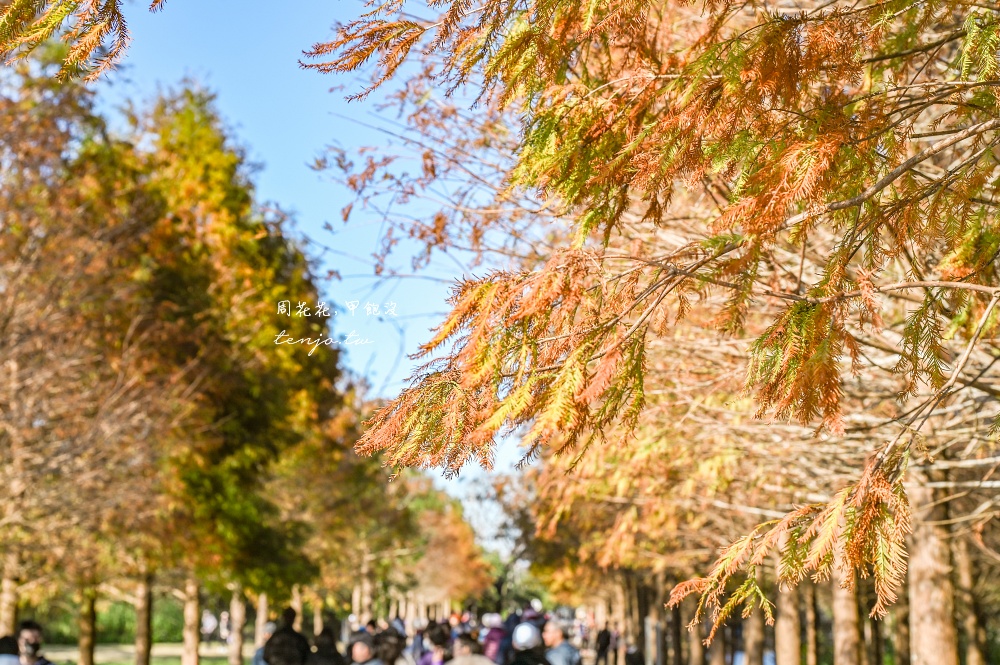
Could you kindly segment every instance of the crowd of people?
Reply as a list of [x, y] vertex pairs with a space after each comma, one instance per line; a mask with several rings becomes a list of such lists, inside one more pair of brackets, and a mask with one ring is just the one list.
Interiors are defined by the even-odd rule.
[[[280, 627], [270, 623], [264, 630], [271, 635], [256, 654], [252, 665], [445, 665], [582, 665], [581, 651], [570, 641], [571, 624], [533, 608], [526, 608], [523, 612], [511, 613], [505, 621], [499, 614], [485, 614], [479, 622], [469, 615], [452, 615], [447, 621], [439, 622], [433, 620], [419, 623], [410, 629], [399, 616], [389, 622], [371, 621], [351, 633], [345, 644], [345, 653], [339, 652], [336, 637], [326, 628], [316, 637], [312, 648], [304, 635], [294, 630], [295, 610], [285, 610]], [[617, 650], [618, 632], [606, 624], [592, 640], [600, 665], [618, 665]], [[624, 665], [642, 665], [645, 659], [634, 646], [628, 650]], [[576, 640], [590, 641], [586, 631], [578, 630]]]
[[[343, 653], [339, 650], [337, 635], [327, 626], [315, 637], [312, 643], [294, 627], [297, 614], [290, 607], [283, 612], [280, 625], [269, 622], [264, 626], [264, 644], [254, 654], [252, 665], [445, 665], [582, 665], [580, 650], [569, 641], [570, 625], [555, 616], [549, 616], [532, 608], [509, 615], [505, 621], [497, 614], [485, 614], [480, 622], [469, 615], [452, 615], [447, 622], [430, 621], [417, 624], [411, 632], [399, 616], [389, 622], [371, 622], [350, 634]], [[0, 665], [53, 665], [41, 653], [43, 632], [40, 625], [31, 620], [21, 622], [16, 636], [0, 637]], [[606, 626], [596, 634], [594, 642], [598, 665], [617, 665], [617, 631]], [[626, 656], [624, 665], [643, 665], [642, 657], [633, 647]], [[579, 626], [575, 638], [587, 641], [588, 633]]]

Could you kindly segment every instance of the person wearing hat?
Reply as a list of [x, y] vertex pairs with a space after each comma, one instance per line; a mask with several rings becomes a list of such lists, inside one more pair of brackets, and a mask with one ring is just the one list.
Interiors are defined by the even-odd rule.
[[550, 665], [545, 656], [545, 650], [541, 634], [538, 628], [532, 623], [525, 622], [517, 625], [514, 629], [512, 635], [512, 644], [514, 651], [513, 665]]
[[487, 630], [483, 643], [484, 655], [497, 665], [502, 663], [503, 644], [507, 634], [503, 627], [503, 622], [499, 613], [489, 613], [484, 615], [483, 620], [483, 625]]
[[374, 638], [370, 633], [363, 631], [359, 631], [354, 633], [351, 637], [348, 650], [351, 658], [351, 662], [360, 665], [383, 665], [376, 657]]

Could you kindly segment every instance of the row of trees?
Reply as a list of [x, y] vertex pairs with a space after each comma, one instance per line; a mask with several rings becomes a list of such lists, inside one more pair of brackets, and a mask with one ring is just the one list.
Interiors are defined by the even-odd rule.
[[[995, 7], [958, 0], [796, 0], [675, 3], [667, 0], [528, 0], [445, 1], [421, 5], [393, 0], [378, 4], [307, 53], [307, 65], [325, 72], [354, 72], [374, 62], [376, 86], [407, 75], [396, 96], [408, 124], [403, 143], [416, 151], [417, 171], [388, 156], [334, 160], [363, 204], [386, 214], [390, 238], [406, 234], [427, 246], [418, 264], [439, 249], [479, 252], [500, 269], [457, 286], [452, 311], [423, 352], [431, 359], [407, 390], [377, 413], [359, 444], [361, 452], [384, 451], [390, 464], [459, 470], [469, 461], [490, 467], [499, 435], [521, 431], [530, 458], [544, 460], [532, 512], [542, 531], [574, 545], [560, 565], [695, 577], [674, 587], [670, 602], [697, 595], [696, 625], [708, 614], [716, 626], [743, 608], [769, 614], [773, 596], [784, 619], [796, 617], [793, 586], [833, 578], [834, 660], [855, 663], [860, 631], [850, 595], [858, 577], [872, 581], [867, 613], [884, 618], [900, 597], [909, 599], [909, 638], [897, 636], [894, 650], [918, 663], [958, 664], [961, 636], [973, 661], [982, 650], [981, 608], [993, 592], [983, 584], [996, 562], [995, 422], [1000, 290], [997, 255], [999, 13]], [[12, 53], [77, 12], [85, 24], [87, 3], [43, 3], [6, 10], [0, 39]], [[405, 202], [422, 195], [436, 207], [418, 220], [381, 201]], [[99, 42], [71, 31], [70, 70]], [[444, 85], [480, 103], [474, 114], [436, 93]], [[650, 594], [631, 583], [631, 607]], [[767, 590], [768, 568], [782, 594]]]
[[[79, 83], [56, 83], [51, 76], [67, 49], [48, 46], [45, 54], [4, 72], [0, 105], [0, 271], [2, 374], [0, 378], [0, 467], [2, 570], [0, 633], [12, 634], [19, 606], [74, 589], [79, 601], [81, 664], [93, 663], [96, 598], [103, 594], [135, 603], [137, 663], [148, 665], [153, 589], [171, 589], [185, 601], [185, 664], [197, 663], [201, 596], [205, 591], [232, 596], [233, 660], [239, 662], [246, 602], [257, 602], [259, 620], [268, 618], [268, 602], [311, 599], [314, 608], [345, 612], [354, 607], [362, 616], [388, 612], [390, 600], [410, 597], [414, 612], [477, 592], [489, 584], [479, 547], [457, 504], [414, 473], [391, 484], [377, 460], [360, 458], [352, 451], [371, 403], [340, 367], [337, 348], [274, 343], [281, 331], [295, 338], [333, 336], [326, 318], [292, 316], [278, 311], [280, 301], [319, 303], [319, 288], [285, 214], [255, 201], [249, 166], [213, 108], [212, 95], [190, 86], [110, 119], [96, 110], [95, 94]], [[431, 576], [432, 566], [446, 566], [448, 578]]]
[[[778, 662], [880, 663], [886, 651], [899, 663], [983, 663], [995, 648], [998, 543], [995, 470], [997, 283], [995, 242], [996, 125], [994, 11], [951, 3], [669, 3], [489, 2], [475, 8], [452, 2], [443, 17], [396, 16], [392, 2], [341, 29], [333, 43], [313, 49], [326, 71], [351, 71], [377, 56], [380, 74], [391, 74], [416, 44], [425, 44], [421, 69], [394, 95], [409, 123], [400, 139], [403, 161], [336, 161], [365, 207], [380, 209], [385, 196], [422, 195], [436, 206], [425, 222], [386, 212], [393, 229], [427, 244], [421, 262], [437, 249], [473, 251], [500, 269], [458, 285], [451, 313], [424, 351], [434, 358], [407, 391], [380, 412], [359, 448], [385, 451], [394, 464], [459, 469], [469, 461], [490, 466], [497, 434], [518, 433], [540, 466], [506, 493], [535, 566], [564, 596], [580, 603], [599, 593], [650, 659], [663, 646], [692, 663], [725, 655], [725, 624], [743, 625], [741, 646], [759, 663], [771, 620]], [[474, 113], [435, 93], [446, 78], [465, 82], [482, 104]], [[668, 625], [666, 644], [658, 646], [652, 626]]]

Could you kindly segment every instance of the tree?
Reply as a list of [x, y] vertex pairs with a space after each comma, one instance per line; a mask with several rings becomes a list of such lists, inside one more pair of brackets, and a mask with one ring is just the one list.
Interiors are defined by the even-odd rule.
[[478, 596], [488, 583], [486, 563], [469, 524], [464, 520], [460, 504], [431, 486], [428, 479], [409, 472], [393, 478], [377, 459], [357, 456], [352, 447], [363, 434], [363, 421], [377, 406], [365, 397], [364, 381], [357, 380], [344, 387], [345, 406], [326, 425], [322, 435], [302, 442], [282, 459], [268, 488], [281, 504], [285, 516], [305, 521], [311, 532], [305, 550], [321, 565], [317, 585], [323, 592], [350, 599], [359, 618], [388, 617], [393, 606], [411, 599], [416, 614], [418, 596], [421, 606]]
[[[454, 310], [424, 352], [456, 344], [374, 419], [362, 450], [387, 450], [393, 463], [443, 465], [455, 470], [471, 459], [488, 466], [494, 433], [528, 423], [528, 445], [562, 450], [596, 441], [619, 415], [634, 426], [642, 410], [646, 338], [669, 331], [661, 311], [712, 316], [721, 333], [739, 333], [760, 316], [763, 329], [751, 348], [745, 383], [763, 413], [817, 425], [836, 436], [844, 433], [843, 377], [880, 366], [867, 360], [864, 347], [887, 348], [895, 362], [883, 370], [900, 381], [903, 407], [889, 419], [900, 423], [852, 483], [831, 502], [801, 509], [737, 542], [721, 559], [713, 575], [677, 589], [675, 600], [692, 591], [719, 602], [731, 572], [761, 559], [787, 534], [781, 577], [794, 584], [810, 571], [828, 576], [836, 542], [848, 543], [837, 563], [875, 576], [880, 616], [902, 581], [909, 509], [902, 481], [915, 434], [993, 363], [982, 343], [996, 326], [997, 285], [989, 219], [996, 165], [991, 154], [995, 107], [989, 81], [998, 64], [989, 40], [997, 20], [994, 12], [942, 4], [801, 5], [798, 12], [737, 12], [738, 5], [705, 5], [710, 21], [686, 21], [689, 9], [649, 3], [489, 3], [475, 11], [454, 2], [438, 22], [395, 17], [400, 4], [388, 3], [341, 29], [336, 40], [311, 51], [324, 71], [352, 71], [379, 51], [382, 83], [425, 35], [441, 63], [434, 74], [476, 86], [485, 102], [517, 105], [522, 117], [517, 162], [507, 175], [512, 187], [536, 188], [577, 221], [577, 239], [539, 271], [496, 274], [463, 283], [453, 297]], [[705, 190], [717, 207], [695, 227], [702, 238], [674, 246], [644, 245], [624, 255], [609, 253], [610, 239], [625, 234], [637, 208], [645, 221], [677, 229], [666, 210], [683, 185]], [[751, 575], [736, 600], [751, 600], [757, 593]], [[955, 334], [945, 340], [943, 321]]]
[[151, 449], [141, 444], [155, 428], [169, 429], [177, 398], [185, 387], [181, 372], [161, 372], [159, 382], [149, 375], [142, 348], [147, 339], [140, 330], [142, 315], [136, 306], [139, 291], [128, 273], [141, 250], [143, 236], [152, 224], [152, 198], [136, 184], [134, 162], [106, 158], [122, 148], [108, 137], [105, 121], [93, 109], [93, 94], [78, 85], [53, 86], [47, 71], [57, 51], [4, 74], [3, 181], [4, 234], [2, 240], [4, 300], [3, 339], [5, 358], [2, 402], [2, 451], [6, 476], [3, 538], [6, 552], [4, 590], [6, 631], [12, 632], [18, 580], [40, 582], [52, 577], [89, 595], [98, 573], [111, 561], [117, 529], [131, 529], [155, 509], [149, 499]]
[[181, 573], [176, 585], [184, 588], [188, 661], [197, 660], [199, 600], [203, 584], [216, 591], [249, 588], [262, 593], [286, 588], [315, 575], [315, 566], [302, 550], [307, 531], [302, 521], [282, 519], [278, 506], [265, 492], [272, 464], [296, 443], [314, 436], [340, 403], [334, 385], [339, 372], [337, 352], [328, 346], [275, 345], [278, 335], [329, 337], [326, 317], [293, 316], [291, 306], [281, 310], [281, 301], [320, 303], [306, 257], [286, 233], [285, 217], [257, 206], [242, 151], [233, 144], [214, 109], [212, 97], [204, 91], [189, 89], [161, 98], [149, 112], [132, 114], [136, 143], [151, 146], [144, 160], [149, 186], [165, 207], [137, 273], [146, 297], [160, 365], [187, 368], [199, 381], [189, 392], [192, 406], [179, 429], [180, 436], [162, 442], [161, 495], [163, 510], [147, 531], [157, 535], [139, 550], [148, 567]]
[[356, 382], [343, 385], [344, 405], [316, 436], [305, 439], [291, 449], [275, 466], [267, 491], [280, 506], [285, 519], [301, 521], [308, 525], [309, 533], [304, 547], [310, 558], [319, 564], [318, 586], [326, 592], [350, 597], [355, 588], [367, 590], [364, 614], [372, 612], [372, 592], [378, 581], [393, 577], [390, 573], [419, 557], [420, 548], [412, 546], [419, 533], [408, 484], [405, 480], [389, 484], [390, 475], [377, 461], [357, 456], [352, 447], [361, 435], [365, 413], [372, 407], [364, 398], [364, 384]]
[[[675, 599], [692, 592], [723, 608], [727, 579], [762, 560], [784, 539], [781, 580], [794, 584], [810, 573], [829, 577], [835, 564], [852, 580], [855, 572], [874, 575], [878, 599], [872, 611], [884, 615], [903, 579], [910, 507], [903, 479], [921, 438], [970, 392], [994, 398], [992, 336], [997, 324], [996, 232], [991, 221], [997, 164], [994, 155], [997, 12], [956, 2], [799, 3], [793, 7], [710, 2], [694, 7], [669, 3], [493, 0], [475, 8], [464, 2], [441, 3], [443, 16], [427, 20], [404, 13], [404, 0], [383, 3], [310, 52], [319, 71], [353, 72], [378, 54], [376, 85], [390, 80], [418, 44], [430, 55], [426, 76], [469, 87], [485, 106], [517, 110], [515, 162], [503, 170], [504, 194], [537, 193], [543, 209], [573, 220], [576, 234], [538, 269], [504, 271], [464, 282], [455, 292], [453, 312], [424, 350], [445, 352], [416, 377], [411, 387], [376, 415], [360, 449], [386, 452], [390, 463], [459, 469], [470, 460], [489, 467], [496, 433], [526, 425], [531, 454], [602, 442], [611, 423], [637, 426], [646, 405], [647, 346], [654, 339], [668, 339], [680, 320], [696, 317], [724, 336], [754, 333], [744, 377], [758, 414], [796, 421], [840, 439], [853, 406], [843, 390], [852, 373], [871, 373], [898, 387], [899, 401], [869, 433], [880, 437], [862, 468], [831, 500], [803, 507], [735, 542], [708, 576], [677, 588]], [[7, 10], [7, 48], [46, 22], [35, 13]], [[612, 251], [612, 239], [626, 239], [635, 225], [657, 225], [657, 242]], [[739, 602], [763, 597], [750, 575], [733, 599]], [[700, 197], [706, 212], [692, 217], [674, 210]], [[964, 458], [983, 457], [983, 435]], [[941, 643], [926, 648], [930, 659], [952, 647]]]
[[[151, 575], [180, 571], [192, 615], [201, 584], [271, 589], [310, 577], [315, 569], [301, 549], [306, 530], [301, 522], [281, 519], [276, 505], [262, 491], [276, 457], [291, 446], [314, 435], [337, 408], [338, 353], [333, 349], [274, 344], [277, 334], [329, 336], [325, 317], [294, 317], [279, 310], [281, 300], [319, 301], [309, 262], [288, 232], [284, 215], [258, 207], [242, 154], [232, 143], [205, 92], [191, 89], [164, 97], [151, 109], [132, 110], [125, 135], [113, 135], [104, 116], [94, 110], [93, 94], [78, 83], [52, 84], [49, 55], [5, 73], [2, 137], [4, 221], [2, 283], [6, 304], [1, 341], [7, 352], [2, 393], [2, 452], [7, 476], [3, 544], [7, 556], [4, 590], [15, 591], [18, 576], [46, 589], [81, 586], [84, 635], [92, 633], [94, 587], [109, 576], [138, 578], [139, 662], [148, 662]], [[16, 596], [6, 593], [6, 621], [12, 625]], [[80, 643], [85, 657], [93, 645]]]

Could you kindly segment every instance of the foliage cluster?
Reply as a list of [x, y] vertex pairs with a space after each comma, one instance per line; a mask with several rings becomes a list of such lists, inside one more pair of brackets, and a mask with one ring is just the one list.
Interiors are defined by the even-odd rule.
[[[383, 566], [411, 574], [391, 581], [386, 590], [408, 590], [423, 556], [448, 548], [453, 568], [469, 574], [452, 592], [457, 599], [486, 585], [480, 551], [463, 516], [415, 477], [385, 489], [390, 474], [375, 461], [356, 457], [352, 449], [372, 403], [362, 397], [360, 384], [344, 374], [336, 348], [273, 343], [281, 330], [294, 337], [334, 337], [327, 318], [286, 316], [277, 309], [280, 301], [320, 302], [320, 287], [288, 217], [279, 209], [256, 201], [250, 166], [216, 111], [211, 93], [192, 85], [125, 109], [117, 125], [98, 111], [94, 93], [80, 83], [52, 80], [58, 61], [74, 57], [72, 48], [49, 45], [41, 56], [4, 72], [0, 106], [0, 209], [5, 233], [0, 237], [2, 384], [0, 391], [0, 447], [4, 496], [0, 526], [5, 584], [16, 584], [29, 605], [43, 603], [58, 591], [101, 588], [128, 603], [137, 584], [153, 577], [162, 590], [180, 589], [188, 579], [215, 594], [267, 594], [274, 600], [288, 599], [292, 587], [319, 580], [333, 597], [351, 594], [363, 566], [355, 554], [365, 548], [375, 556], [408, 546], [405, 560], [386, 559]], [[454, 548], [435, 540], [437, 531], [451, 533]], [[365, 574], [384, 581], [388, 570], [372, 569]], [[3, 607], [0, 619], [10, 621], [10, 607]]]
[[[366, 13], [308, 52], [306, 67], [342, 74], [371, 67], [373, 86], [387, 84], [418, 56], [424, 67], [400, 88], [409, 130], [407, 145], [422, 149], [422, 174], [394, 177], [391, 157], [335, 161], [365, 206], [384, 196], [447, 196], [429, 220], [389, 224], [434, 248], [496, 249], [506, 264], [456, 286], [451, 312], [421, 353], [430, 359], [403, 393], [374, 416], [358, 447], [365, 453], [384, 451], [391, 464], [443, 467], [454, 474], [469, 462], [491, 467], [498, 435], [524, 430], [529, 458], [540, 456], [557, 471], [590, 471], [582, 495], [552, 481], [555, 524], [594, 491], [616, 482], [609, 495], [629, 507], [584, 515], [583, 525], [625, 538], [618, 553], [585, 542], [606, 565], [650, 551], [637, 544], [673, 538], [717, 501], [777, 513], [776, 521], [738, 533], [708, 574], [677, 588], [674, 599], [696, 591], [718, 620], [742, 603], [766, 606], [756, 582], [757, 566], [777, 551], [782, 584], [841, 571], [849, 587], [856, 573], [875, 577], [875, 615], [884, 613], [902, 581], [913, 514], [946, 503], [981, 552], [992, 552], [994, 429], [999, 287], [996, 217], [998, 177], [997, 35], [1000, 16], [994, 7], [951, 0], [653, 2], [649, 0], [436, 0], [416, 8], [405, 0], [372, 0]], [[3, 12], [0, 40], [14, 54], [56, 3], [14, 3]], [[471, 94], [484, 113], [468, 114], [433, 93], [440, 87]], [[685, 473], [701, 462], [727, 472], [709, 488], [702, 473], [685, 486]], [[759, 468], [742, 476], [733, 451], [758, 450]], [[663, 529], [642, 529], [638, 502], [648, 500]], [[635, 459], [670, 475], [632, 475], [624, 466]], [[698, 418], [711, 426], [699, 439], [687, 425]], [[933, 525], [908, 545], [935, 541]], [[752, 417], [772, 419], [768, 428], [746, 425]], [[620, 456], [617, 442], [639, 439]]]

